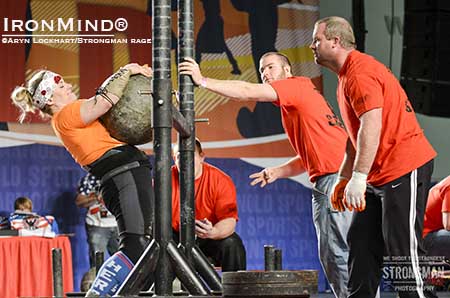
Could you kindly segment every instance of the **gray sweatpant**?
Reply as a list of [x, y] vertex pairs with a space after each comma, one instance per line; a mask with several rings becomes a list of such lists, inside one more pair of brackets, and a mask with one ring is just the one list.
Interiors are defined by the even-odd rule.
[[337, 174], [329, 174], [318, 178], [315, 182], [312, 191], [312, 213], [318, 241], [318, 252], [320, 261], [327, 279], [336, 298], [347, 298], [348, 268], [347, 264], [348, 262], [349, 249], [347, 243], [347, 235], [353, 215], [350, 211], [341, 212], [335, 211], [331, 205], [330, 200], [332, 188], [337, 178]]

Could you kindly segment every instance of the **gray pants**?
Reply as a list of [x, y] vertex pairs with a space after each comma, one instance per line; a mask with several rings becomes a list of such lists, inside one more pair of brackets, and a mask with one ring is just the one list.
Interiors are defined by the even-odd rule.
[[353, 215], [350, 211], [341, 212], [335, 211], [331, 206], [330, 200], [332, 188], [337, 178], [337, 174], [329, 174], [318, 178], [314, 184], [312, 191], [312, 214], [318, 240], [318, 250], [319, 258], [325, 274], [334, 294], [338, 298], [347, 298], [348, 268], [348, 261], [349, 249], [347, 243], [347, 235]]
[[102, 227], [91, 225], [86, 224], [86, 228], [87, 232], [89, 247], [89, 252], [90, 266], [95, 268], [95, 252], [100, 251], [104, 253], [108, 252], [109, 256], [111, 256], [119, 250], [119, 237], [118, 230], [117, 226], [111, 227]]

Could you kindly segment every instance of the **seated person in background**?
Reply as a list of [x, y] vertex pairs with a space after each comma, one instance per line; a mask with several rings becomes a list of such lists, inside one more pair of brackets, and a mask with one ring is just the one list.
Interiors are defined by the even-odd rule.
[[86, 229], [89, 247], [89, 252], [90, 268], [95, 267], [95, 252], [97, 251], [108, 252], [110, 256], [117, 252], [119, 248], [118, 237], [119, 239], [117, 223], [114, 216], [107, 209], [99, 192], [100, 184], [100, 180], [93, 175], [89, 173], [81, 179], [78, 186], [78, 194], [75, 201], [76, 205], [88, 209], [85, 220], [86, 224]]
[[19, 212], [21, 211], [31, 213], [33, 208], [32, 200], [27, 197], [20, 197], [16, 199], [14, 203], [14, 210]]
[[[194, 161], [195, 189], [195, 233], [197, 238], [196, 243], [205, 255], [213, 259], [215, 265], [221, 266], [223, 272], [229, 271], [246, 270], [246, 252], [242, 240], [235, 231], [236, 224], [238, 216], [235, 187], [230, 177], [220, 170], [204, 161], [205, 155], [202, 149], [200, 141], [196, 138], [195, 145]], [[172, 226], [175, 232], [174, 238], [178, 242], [178, 235], [180, 228], [180, 203], [179, 158], [178, 146], [174, 145], [173, 154], [175, 164], [172, 168]]]
[[[33, 206], [32, 200], [27, 197], [20, 197], [15, 200], [14, 205], [15, 211], [9, 215], [9, 220], [11, 229], [19, 230], [21, 235], [26, 236], [30, 235], [31, 236], [48, 236], [53, 237], [60, 232], [56, 221], [52, 215], [41, 216], [36, 213], [32, 212]], [[33, 231], [30, 233], [25, 231]]]
[[423, 234], [424, 240], [424, 246], [427, 251], [427, 256], [443, 256], [448, 260], [450, 260], [450, 175], [430, 189], [425, 213]]

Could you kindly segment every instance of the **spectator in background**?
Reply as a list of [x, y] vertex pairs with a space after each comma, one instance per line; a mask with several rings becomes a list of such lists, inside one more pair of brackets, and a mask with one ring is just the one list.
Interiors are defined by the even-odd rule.
[[95, 267], [95, 251], [107, 252], [111, 256], [118, 251], [119, 248], [118, 237], [119, 239], [117, 223], [113, 214], [108, 211], [103, 201], [99, 191], [100, 185], [100, 181], [93, 175], [89, 173], [81, 179], [78, 186], [78, 194], [75, 202], [78, 207], [88, 208], [86, 215], [86, 228], [89, 247], [89, 252], [90, 268]]
[[424, 240], [424, 246], [428, 256], [442, 256], [449, 260], [450, 260], [450, 176], [448, 176], [430, 189], [425, 213], [423, 234]]
[[22, 211], [30, 213], [32, 212], [33, 206], [31, 199], [30, 199], [27, 197], [20, 197], [16, 199], [14, 203], [14, 210], [17, 211]]
[[49, 215], [41, 216], [33, 212], [33, 204], [31, 199], [27, 197], [20, 197], [15, 200], [14, 205], [15, 211], [9, 215], [9, 220], [11, 229], [18, 230], [33, 230], [33, 234], [23, 233], [23, 236], [29, 235], [46, 236], [53, 236], [59, 233], [59, 228], [57, 223], [53, 216]]
[[[200, 141], [197, 138], [195, 142], [194, 163], [195, 195], [195, 233], [197, 237], [197, 244], [204, 254], [208, 257], [212, 258], [215, 266], [221, 266], [223, 272], [230, 271], [246, 270], [246, 253], [245, 248], [241, 239], [235, 231], [236, 223], [238, 219], [238, 215], [235, 186], [231, 178], [219, 169], [203, 161], [205, 157]], [[177, 241], [180, 228], [180, 194], [179, 171], [179, 158], [178, 145], [173, 148], [173, 155], [175, 164], [172, 168], [172, 227], [175, 232], [175, 240]]]

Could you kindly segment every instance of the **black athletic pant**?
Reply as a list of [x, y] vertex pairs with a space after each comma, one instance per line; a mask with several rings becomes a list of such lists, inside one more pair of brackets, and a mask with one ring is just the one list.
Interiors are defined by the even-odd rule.
[[368, 186], [366, 193], [366, 209], [362, 212], [355, 212], [348, 235], [348, 241], [350, 249], [349, 260], [349, 298], [371, 298], [375, 296], [382, 276], [392, 281], [394, 288], [402, 298], [407, 297], [425, 297], [423, 293], [423, 283], [419, 263], [419, 256], [425, 255], [422, 244], [422, 235], [424, 214], [433, 166], [433, 160], [415, 170], [397, 179], [379, 187]]
[[[205, 256], [211, 258], [215, 266], [221, 266], [222, 272], [244, 270], [246, 270], [246, 251], [241, 238], [236, 232], [231, 235], [221, 240], [205, 239], [197, 238], [196, 243]], [[178, 243], [179, 241], [179, 234], [174, 231], [173, 236], [174, 241]]]
[[203, 239], [197, 238], [197, 244], [202, 251], [205, 255], [211, 257], [214, 261], [215, 265], [222, 267], [222, 272], [235, 271], [242, 270], [246, 270], [246, 251], [241, 238], [237, 233], [233, 233], [233, 234], [226, 238], [219, 240], [207, 239]]
[[153, 192], [152, 183], [151, 166], [147, 156], [141, 151], [134, 146], [126, 145], [125, 146], [117, 147], [109, 151], [97, 161], [90, 165], [90, 172], [101, 179], [101, 193], [106, 206], [110, 212], [114, 215], [118, 224], [120, 245], [120, 249], [135, 265], [150, 240], [152, 220], [153, 220]]

